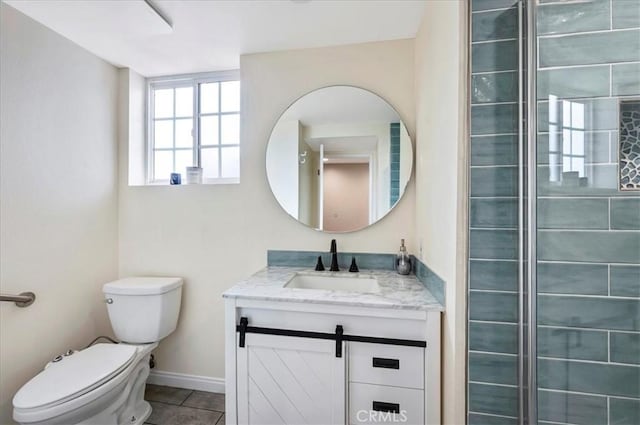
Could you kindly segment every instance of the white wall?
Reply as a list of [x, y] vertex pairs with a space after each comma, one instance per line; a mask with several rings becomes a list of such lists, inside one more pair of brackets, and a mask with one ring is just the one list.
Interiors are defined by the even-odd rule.
[[269, 139], [270, 141], [266, 154], [266, 162], [269, 173], [268, 177], [271, 189], [284, 209], [292, 216], [298, 218], [299, 214], [299, 157], [298, 155], [301, 129], [299, 120], [277, 122]]
[[[266, 265], [266, 250], [273, 249], [328, 250], [333, 235], [318, 232], [298, 223], [281, 209], [268, 187], [265, 168], [265, 151], [270, 132], [281, 113], [298, 97], [319, 87], [337, 84], [351, 84], [373, 91], [389, 101], [398, 111], [411, 134], [414, 127], [414, 52], [413, 39], [337, 47], [247, 55], [241, 57], [242, 102], [241, 143], [241, 183], [234, 185], [210, 185], [123, 187], [120, 192], [120, 275], [155, 274], [176, 275], [185, 277], [182, 310], [177, 331], [162, 342], [157, 352], [157, 365], [159, 370], [223, 378], [224, 372], [223, 291]], [[378, 223], [363, 231], [337, 235], [338, 250], [395, 253], [400, 238], [406, 238], [409, 251], [414, 249], [415, 189], [411, 182], [404, 197], [396, 209]], [[127, 182], [127, 173], [120, 173], [121, 182]]]
[[116, 109], [117, 73], [115, 68], [2, 3], [0, 9], [0, 289], [2, 293], [36, 292], [37, 300], [31, 307], [21, 309], [10, 303], [0, 303], [0, 424], [11, 423], [12, 399], [15, 392], [54, 356], [70, 348], [82, 348], [98, 335], [111, 333], [101, 292], [102, 284], [117, 277], [117, 236]]
[[465, 378], [466, 270], [466, 154], [467, 139], [465, 134], [466, 92], [466, 2], [462, 0], [426, 2], [424, 18], [415, 42], [416, 76], [416, 188], [416, 228], [422, 261], [446, 281], [446, 310], [443, 328], [443, 418], [445, 424], [465, 424]]
[[298, 154], [302, 154], [306, 152], [306, 156], [304, 159], [304, 164], [300, 164], [299, 169], [298, 199], [299, 205], [299, 220], [313, 228], [317, 228], [319, 224], [319, 211], [318, 202], [319, 176], [318, 159], [319, 153], [312, 150], [310, 146], [304, 142], [303, 135], [303, 126], [299, 126], [299, 139]]

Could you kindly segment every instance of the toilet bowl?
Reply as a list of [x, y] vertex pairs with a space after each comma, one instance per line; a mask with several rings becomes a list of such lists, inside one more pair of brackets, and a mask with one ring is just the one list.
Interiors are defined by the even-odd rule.
[[116, 337], [123, 342], [116, 344], [97, 344], [65, 356], [58, 356], [16, 393], [13, 400], [13, 419], [22, 424], [107, 424], [111, 425], [142, 424], [151, 413], [151, 405], [144, 400], [144, 390], [150, 368], [149, 363], [151, 351], [157, 346], [159, 341], [175, 330], [180, 307], [182, 278], [128, 278], [105, 284], [103, 288], [110, 320]]

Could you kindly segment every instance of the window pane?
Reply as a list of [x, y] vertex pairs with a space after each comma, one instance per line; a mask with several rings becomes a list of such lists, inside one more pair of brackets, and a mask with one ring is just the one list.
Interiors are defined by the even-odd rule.
[[154, 148], [169, 148], [173, 147], [173, 121], [169, 120], [165, 120], [161, 121], [155, 121], [154, 126]]
[[218, 167], [219, 167], [218, 157], [219, 153], [219, 148], [203, 148], [201, 151], [201, 162], [203, 170], [203, 178], [215, 178], [219, 177]]
[[575, 128], [582, 129], [584, 128], [585, 110], [585, 105], [580, 103], [575, 102], [571, 102], [572, 107], [571, 120], [571, 126]]
[[173, 89], [163, 89], [159, 90], [154, 90], [154, 118], [165, 118], [173, 116]]
[[190, 148], [193, 146], [192, 127], [193, 119], [179, 119], [175, 121], [176, 128], [175, 135], [175, 139], [176, 147], [186, 147]]
[[180, 173], [183, 179], [186, 179], [186, 167], [193, 166], [193, 150], [177, 150], [175, 153], [176, 157], [175, 162], [176, 166], [175, 167], [175, 172]]
[[200, 113], [214, 113], [218, 112], [218, 83], [204, 83], [200, 85]]
[[239, 147], [227, 147], [222, 149], [222, 177], [229, 178], [235, 177], [239, 177]]
[[225, 115], [221, 116], [221, 144], [240, 144], [240, 139], [239, 135], [240, 131], [239, 120], [239, 114], [235, 114], [231, 115]]
[[200, 122], [200, 133], [201, 137], [200, 142], [202, 146], [211, 145], [216, 145], [219, 143], [218, 138], [218, 115], [214, 116], [207, 116], [201, 117]]
[[221, 82], [221, 108], [222, 112], [235, 112], [240, 111], [240, 81], [229, 81], [227, 82]]
[[173, 169], [173, 156], [172, 151], [154, 151], [154, 180], [168, 180]]
[[176, 99], [176, 117], [187, 117], [193, 115], [193, 87], [184, 87], [182, 88], [177, 88], [175, 93]]

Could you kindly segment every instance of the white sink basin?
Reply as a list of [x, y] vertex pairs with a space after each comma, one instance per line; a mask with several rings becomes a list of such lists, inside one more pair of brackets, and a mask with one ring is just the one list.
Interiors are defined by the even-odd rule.
[[356, 276], [350, 277], [341, 275], [337, 276], [328, 275], [324, 276], [298, 273], [284, 285], [288, 288], [309, 289], [314, 289], [351, 292], [370, 293], [376, 293], [380, 292], [380, 288], [375, 277], [370, 277]]

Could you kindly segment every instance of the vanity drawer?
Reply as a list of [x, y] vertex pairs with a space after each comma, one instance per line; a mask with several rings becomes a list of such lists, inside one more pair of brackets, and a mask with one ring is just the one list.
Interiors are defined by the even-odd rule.
[[367, 423], [383, 423], [424, 424], [424, 392], [420, 390], [359, 383], [349, 383], [349, 421], [351, 425]]
[[348, 346], [349, 368], [349, 381], [420, 389], [424, 389], [424, 348], [378, 344], [350, 342]]

